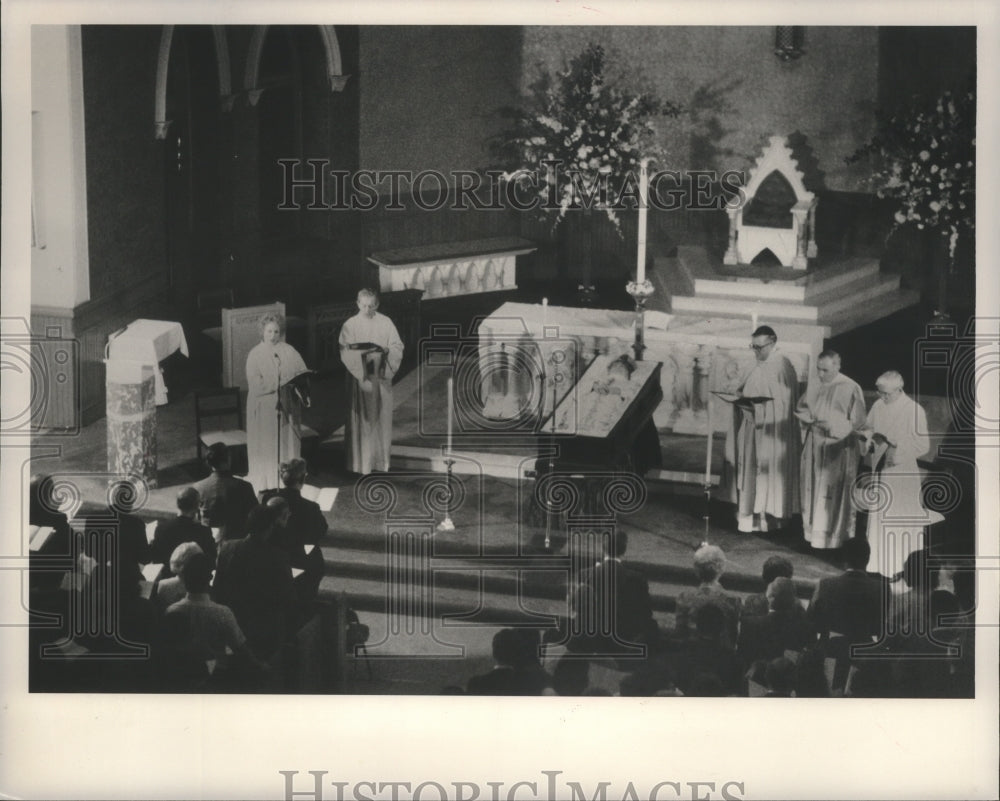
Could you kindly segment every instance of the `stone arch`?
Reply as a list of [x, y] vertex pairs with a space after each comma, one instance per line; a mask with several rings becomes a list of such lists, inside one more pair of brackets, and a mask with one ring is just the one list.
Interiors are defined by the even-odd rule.
[[[157, 140], [162, 140], [166, 137], [171, 121], [167, 119], [167, 86], [170, 57], [173, 41], [174, 25], [166, 25], [162, 28], [157, 60], [154, 108], [154, 135]], [[232, 101], [230, 62], [227, 36], [223, 26], [211, 26], [217, 65], [218, 89], [222, 108], [227, 111], [231, 109]]]
[[[339, 43], [334, 26], [322, 25], [317, 26], [324, 49], [326, 72], [331, 91], [342, 91], [349, 76], [343, 74], [341, 53]], [[269, 25], [259, 25], [254, 28], [249, 45], [243, 80], [243, 87], [250, 97], [251, 103], [255, 104], [260, 91], [258, 84], [261, 60]]]

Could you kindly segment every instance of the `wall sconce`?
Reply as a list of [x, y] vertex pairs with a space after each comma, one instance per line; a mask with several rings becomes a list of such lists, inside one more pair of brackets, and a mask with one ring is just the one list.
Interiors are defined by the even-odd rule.
[[805, 30], [804, 26], [776, 26], [775, 31], [775, 47], [774, 52], [782, 61], [787, 62], [797, 59], [803, 55], [804, 34]]

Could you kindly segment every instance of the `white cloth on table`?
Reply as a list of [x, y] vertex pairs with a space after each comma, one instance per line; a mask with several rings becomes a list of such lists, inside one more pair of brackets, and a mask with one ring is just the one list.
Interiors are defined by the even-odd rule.
[[154, 380], [157, 406], [167, 404], [167, 391], [159, 365], [161, 361], [177, 351], [188, 357], [189, 352], [182, 326], [178, 322], [146, 319], [138, 319], [129, 324], [124, 331], [110, 339], [108, 343], [108, 359], [115, 361], [129, 361], [154, 367]]

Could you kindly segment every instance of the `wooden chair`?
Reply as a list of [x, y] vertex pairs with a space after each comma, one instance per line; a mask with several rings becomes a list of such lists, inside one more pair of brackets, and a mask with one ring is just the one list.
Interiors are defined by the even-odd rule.
[[[216, 442], [223, 442], [231, 451], [240, 448], [246, 449], [247, 436], [243, 420], [243, 409], [240, 390], [234, 387], [195, 392], [195, 417], [198, 459], [202, 460], [204, 450]], [[228, 421], [220, 425], [216, 418], [224, 418]], [[205, 421], [211, 421], [211, 425], [206, 425]]]

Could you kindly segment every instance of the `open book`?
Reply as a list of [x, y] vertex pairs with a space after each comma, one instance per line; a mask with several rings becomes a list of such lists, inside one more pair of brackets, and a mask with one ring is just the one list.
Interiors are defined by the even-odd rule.
[[739, 393], [728, 392], [712, 391], [712, 394], [729, 403], [737, 405], [751, 407], [755, 404], [760, 404], [773, 400], [773, 398], [768, 396], [745, 396]]
[[302, 487], [301, 494], [302, 497], [315, 502], [319, 505], [322, 511], [326, 512], [331, 511], [338, 495], [339, 489], [334, 487], [320, 488], [307, 484]]

